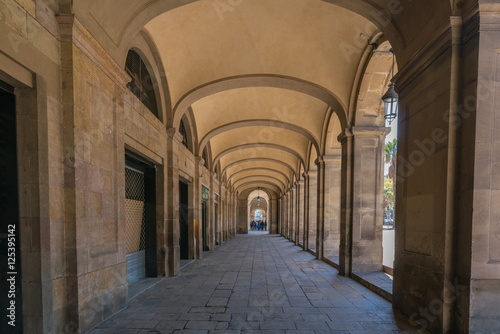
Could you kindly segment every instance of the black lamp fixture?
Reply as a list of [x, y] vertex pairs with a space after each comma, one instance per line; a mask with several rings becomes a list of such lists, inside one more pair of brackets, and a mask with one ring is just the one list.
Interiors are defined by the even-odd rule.
[[[395, 85], [391, 82], [388, 87], [389, 87], [388, 91], [383, 95], [382, 100], [385, 105], [385, 118], [388, 122], [389, 126], [397, 116], [398, 108], [398, 95], [395, 89]], [[390, 51], [392, 54], [392, 60], [391, 81], [394, 74], [394, 66], [395, 62], [393, 49], [391, 47]]]
[[257, 202], [257, 206], [260, 206], [260, 187], [258, 187], [258, 193]]

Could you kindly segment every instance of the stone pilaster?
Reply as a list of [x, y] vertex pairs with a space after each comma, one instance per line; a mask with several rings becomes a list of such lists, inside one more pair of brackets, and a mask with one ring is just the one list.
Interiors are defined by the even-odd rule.
[[278, 232], [278, 221], [279, 217], [278, 210], [279, 205], [278, 202], [279, 200], [275, 198], [271, 198], [270, 201], [270, 214], [267, 221], [267, 228], [270, 234], [277, 234]]
[[301, 179], [298, 183], [299, 191], [300, 189], [297, 204], [298, 208], [297, 213], [298, 211], [298, 219], [297, 240], [297, 245], [303, 247], [304, 231], [304, 181], [305, 180]]
[[283, 215], [284, 219], [283, 228], [283, 237], [287, 238], [288, 230], [288, 192], [286, 192], [284, 196]]
[[167, 150], [165, 186], [165, 235], [166, 273], [167, 276], [176, 276], [180, 269], [180, 250], [179, 239], [180, 235], [179, 226], [179, 178], [177, 162], [178, 160], [178, 149], [182, 142], [182, 135], [173, 128], [167, 130]]
[[315, 162], [318, 171], [317, 174], [317, 208], [317, 218], [316, 253], [316, 259], [323, 259], [324, 247], [324, 228], [325, 220], [324, 222], [325, 214], [325, 162], [322, 156], [319, 156]]
[[317, 198], [318, 200], [317, 191], [317, 185], [318, 177], [317, 170], [311, 170], [308, 172], [309, 176], [309, 213], [308, 236], [308, 249], [312, 251], [316, 254], [317, 228], [317, 212], [318, 214], [317, 205]]
[[297, 195], [297, 186], [295, 183], [291, 188], [290, 195], [291, 193], [290, 200], [290, 224], [289, 239], [290, 241], [295, 243], [296, 241], [296, 237], [295, 239], [297, 225], [296, 212], [296, 207], [295, 207]]
[[[463, 291], [457, 302], [458, 309], [453, 313], [468, 314], [467, 322], [461, 318], [456, 327], [458, 330], [482, 333], [495, 332], [500, 328], [500, 319], [498, 309], [498, 302], [500, 296], [500, 208], [498, 204], [500, 196], [500, 158], [499, 153], [500, 144], [499, 101], [500, 73], [500, 55], [498, 51], [498, 42], [500, 38], [500, 4], [494, 1], [480, 1], [479, 6], [479, 21], [475, 11], [469, 14], [464, 22], [464, 43], [460, 50], [464, 57], [458, 70], [463, 69], [463, 82], [467, 83], [462, 89], [457, 105], [457, 124], [463, 124], [457, 135], [462, 145], [459, 169], [461, 182], [459, 189], [458, 205], [459, 209], [457, 217], [460, 221], [456, 232], [458, 236], [454, 253], [450, 252], [450, 257], [462, 259], [455, 264], [459, 283], [458, 292]], [[476, 110], [470, 106], [470, 101], [476, 100]], [[459, 24], [454, 30], [461, 29]]]
[[351, 262], [352, 254], [351, 247], [352, 241], [351, 237], [352, 229], [352, 187], [351, 189], [353, 175], [352, 164], [353, 156], [353, 140], [351, 131], [346, 130], [339, 138], [342, 148], [341, 185], [341, 209], [340, 231], [339, 254], [339, 273], [342, 275], [347, 276], [351, 274], [352, 263]]
[[294, 213], [295, 219], [295, 245], [299, 246], [300, 242], [299, 238], [300, 220], [300, 184], [298, 181], [295, 186], [296, 191], [295, 192], [295, 215]]
[[325, 169], [324, 206], [324, 241], [323, 256], [336, 263], [338, 263], [340, 237], [341, 199], [341, 155], [330, 155], [323, 157], [325, 164]]
[[[482, 3], [464, 17], [451, 17], [413, 60], [398, 72], [395, 82], [399, 95], [399, 121], [396, 202], [393, 306], [426, 329], [438, 333], [493, 333], [499, 325], [497, 301], [500, 296], [498, 275], [499, 263], [493, 260], [497, 243], [490, 242], [497, 224], [494, 212], [496, 207], [489, 204], [498, 188], [495, 184], [495, 132], [496, 123], [493, 115], [498, 113], [496, 88], [499, 75], [497, 45], [499, 24], [498, 3]], [[485, 9], [484, 18], [477, 14], [480, 7]]]
[[283, 194], [279, 199], [279, 223], [278, 230], [280, 235], [283, 236], [284, 218], [283, 207], [284, 203], [284, 199]]
[[208, 247], [212, 252], [215, 248], [215, 237], [216, 239], [215, 230], [215, 193], [214, 189], [215, 183], [214, 185], [215, 173], [210, 171], [210, 186], [208, 206], [208, 222], [209, 226], [208, 226], [207, 231]]
[[303, 247], [304, 251], [308, 251], [309, 237], [309, 206], [310, 188], [309, 175], [306, 171], [303, 175], [304, 179], [304, 211], [303, 216], [304, 214], [303, 236]]
[[[382, 265], [383, 188], [385, 136], [389, 128], [367, 127], [352, 127], [350, 136], [345, 136], [342, 140], [342, 151], [346, 161], [342, 165], [343, 193], [342, 212], [345, 204], [345, 213], [342, 217], [341, 232], [341, 273], [349, 275], [353, 272], [382, 271]], [[350, 177], [350, 172], [355, 177]]]
[[190, 229], [189, 241], [190, 243], [190, 251], [192, 248], [193, 253], [191, 258], [196, 259], [202, 258], [203, 252], [202, 229], [202, 185], [200, 175], [201, 175], [201, 171], [204, 165], [204, 161], [200, 156], [195, 156], [194, 172], [192, 197], [193, 199], [193, 204], [191, 208], [192, 210], [192, 222], [190, 222], [192, 225], [192, 229]]

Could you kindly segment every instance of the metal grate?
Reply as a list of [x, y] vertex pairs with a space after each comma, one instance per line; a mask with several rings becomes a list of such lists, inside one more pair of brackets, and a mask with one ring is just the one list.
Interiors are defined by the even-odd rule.
[[126, 166], [125, 171], [125, 186], [126, 190], [125, 209], [126, 235], [126, 248], [127, 254], [129, 254], [145, 250], [145, 215], [144, 204], [145, 200], [144, 181], [144, 173]]

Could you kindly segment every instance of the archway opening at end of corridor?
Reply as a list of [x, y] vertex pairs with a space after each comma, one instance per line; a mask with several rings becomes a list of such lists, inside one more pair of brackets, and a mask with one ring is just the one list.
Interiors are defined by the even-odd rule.
[[249, 194], [248, 199], [248, 232], [268, 232], [268, 218], [270, 217], [269, 212], [269, 198], [266, 192], [262, 191], [260, 188], [256, 190]]

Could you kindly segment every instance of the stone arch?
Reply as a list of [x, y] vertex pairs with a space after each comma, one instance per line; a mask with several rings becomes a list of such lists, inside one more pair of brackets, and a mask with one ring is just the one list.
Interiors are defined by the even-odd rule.
[[[152, 77], [153, 84], [156, 88], [155, 90], [158, 109], [158, 117], [161, 122], [165, 124], [167, 120], [172, 118], [172, 107], [168, 82], [165, 74], [165, 70], [157, 49], [156, 45], [149, 33], [142, 29], [137, 36], [131, 42], [127, 50], [131, 49], [137, 52], [146, 65], [149, 73]], [[120, 64], [122, 68], [125, 68], [125, 57]]]
[[333, 109], [341, 121], [347, 125], [345, 107], [337, 96], [323, 87], [301, 79], [281, 75], [263, 74], [254, 74], [250, 75], [243, 75], [224, 78], [210, 82], [195, 88], [183, 96], [177, 103], [173, 110], [174, 117], [173, 122], [173, 127], [180, 122], [182, 115], [192, 104], [201, 99], [210, 95], [233, 89], [252, 87], [272, 87], [286, 89], [306, 94], [316, 98], [324, 102]]
[[[142, 63], [146, 68], [147, 75], [143, 77], [142, 69], [132, 75], [128, 73], [127, 65], [125, 64], [123, 68], [129, 77], [129, 79], [126, 86], [129, 91], [131, 91], [142, 104], [161, 121], [163, 120], [163, 114], [164, 110], [163, 103], [163, 95], [159, 88], [160, 86], [158, 76], [158, 67], [156, 61], [149, 59], [153, 57], [153, 53], [148, 46], [143, 45], [139, 46], [134, 46], [127, 50], [127, 58], [128, 60], [130, 55], [132, 60], [137, 57], [139, 63], [138, 68], [142, 67]], [[149, 99], [143, 99], [142, 97], [147, 95], [143, 95], [143, 88], [147, 93], [152, 92], [155, 98], [150, 100], [154, 101], [154, 106], [146, 103]], [[135, 90], [136, 89], [140, 89], [139, 97], [136, 95]], [[136, 82], [136, 75], [140, 76], [140, 80]], [[147, 54], [144, 50], [150, 51]], [[130, 87], [136, 88], [133, 91]], [[130, 83], [135, 83], [132, 87]]]
[[[196, 130], [194, 117], [192, 117], [192, 113], [187, 113], [183, 116], [182, 121], [186, 132], [187, 142], [187, 148], [190, 152], [194, 154], [195, 153], [198, 146], [197, 143], [197, 132]], [[179, 122], [179, 127], [177, 131], [181, 131]]]
[[261, 147], [271, 148], [281, 150], [291, 154], [294, 156], [303, 164], [304, 160], [300, 155], [299, 153], [293, 150], [283, 146], [274, 144], [243, 144], [245, 145], [240, 145], [236, 147], [231, 148], [225, 151], [220, 153], [214, 160], [214, 163], [218, 163], [222, 157], [232, 152], [239, 150], [248, 148]]
[[[205, 150], [201, 151], [201, 157], [204, 159], [206, 168], [210, 171], [214, 171], [215, 167], [214, 169], [215, 164], [213, 163], [211, 145], [210, 147], [210, 143], [208, 143], [204, 149]], [[205, 155], [206, 152], [206, 157]]]
[[244, 120], [221, 126], [213, 130], [208, 133], [201, 139], [199, 147], [201, 149], [214, 137], [229, 130], [231, 130], [246, 127], [256, 126], [271, 127], [281, 128], [295, 132], [307, 138], [313, 145], [316, 150], [319, 151], [319, 145], [316, 138], [308, 131], [301, 127], [297, 125], [280, 121], [272, 120]]
[[282, 165], [287, 168], [291, 170], [292, 174], [295, 174], [295, 172], [294, 168], [290, 165], [286, 163], [279, 160], [266, 158], [248, 158], [250, 159], [239, 160], [232, 163], [226, 166], [221, 172], [223, 174], [225, 173], [227, 169], [236, 165], [240, 164], [244, 162], [251, 161], [266, 161], [277, 163]]
[[273, 189], [277, 194], [282, 193], [283, 189], [281, 188], [276, 184], [272, 182], [266, 181], [249, 181], [237, 186], [235, 189], [236, 192], [241, 192], [245, 190], [246, 189], [254, 187], [259, 186], [265, 185], [271, 189]]
[[[273, 176], [255, 174], [250, 176], [244, 177], [234, 182], [235, 185], [242, 181], [249, 179], [259, 178], [263, 180], [266, 180], [274, 182], [277, 185], [281, 185], [280, 189], [283, 189], [287, 186], [281, 180], [275, 177], [271, 177]], [[244, 183], [246, 182], [241, 182]]]
[[[351, 124], [355, 126], [384, 126], [385, 122], [384, 115], [384, 104], [381, 98], [385, 93], [391, 80], [392, 55], [391, 51], [392, 47], [389, 41], [383, 41], [375, 49], [371, 50], [364, 64], [360, 64], [362, 68], [358, 85], [355, 89], [354, 103], [352, 107], [354, 111], [351, 116]], [[394, 76], [398, 70], [396, 57], [394, 59], [395, 63], [394, 70]]]
[[279, 174], [286, 178], [288, 182], [290, 182], [290, 178], [284, 173], [278, 170], [269, 168], [261, 167], [263, 168], [258, 168], [244, 169], [237, 172], [236, 172], [229, 177], [229, 180], [232, 180], [231, 179], [239, 174], [250, 171], [267, 171]]
[[[124, 6], [119, 0], [114, 4], [103, 6], [99, 4], [82, 0], [73, 0], [72, 8], [61, 8], [66, 12], [73, 12], [84, 18], [86, 23], [95, 31], [106, 31], [106, 38], [101, 42], [110, 53], [123, 54], [133, 38], [145, 25], [156, 17], [171, 10], [193, 3], [199, 0], [187, 0], [182, 2], [160, 1], [152, 1], [146, 0], [138, 1], [132, 6]], [[407, 31], [402, 28], [402, 21], [404, 26], [406, 16], [414, 14], [414, 7], [407, 10], [403, 6], [391, 3], [386, 3], [379, 1], [357, 0], [322, 0], [328, 3], [341, 7], [356, 13], [370, 21], [387, 35], [397, 50], [403, 50], [407, 45]], [[115, 28], [105, 27], [102, 22], [111, 15], [125, 19], [115, 22]], [[441, 6], [439, 15], [449, 17], [452, 13], [453, 1], [451, 5]]]

